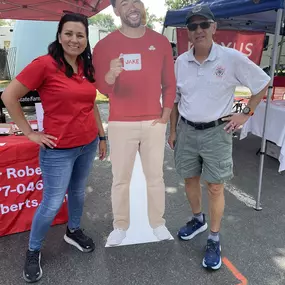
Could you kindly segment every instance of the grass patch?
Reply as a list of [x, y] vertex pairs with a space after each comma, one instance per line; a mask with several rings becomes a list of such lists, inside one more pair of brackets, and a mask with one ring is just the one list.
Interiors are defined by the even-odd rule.
[[105, 103], [109, 103], [109, 98], [106, 96], [102, 94], [98, 91], [97, 92], [96, 103], [99, 104]]
[[10, 82], [10, 80], [0, 80], [0, 88], [3, 89], [7, 87]]
[[242, 98], [250, 98], [251, 96], [251, 94], [249, 93], [239, 92], [235, 92], [235, 97]]
[[236, 91], [235, 93], [235, 97], [250, 97], [251, 95], [251, 93], [247, 92]]

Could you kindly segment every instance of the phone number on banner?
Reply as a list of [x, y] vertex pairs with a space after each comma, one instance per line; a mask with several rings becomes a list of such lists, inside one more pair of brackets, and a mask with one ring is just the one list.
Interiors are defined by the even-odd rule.
[[0, 192], [4, 192], [4, 196], [7, 197], [8, 197], [10, 193], [17, 193], [20, 195], [24, 194], [27, 192], [32, 192], [36, 190], [41, 191], [43, 188], [43, 184], [42, 180], [37, 181], [39, 182], [33, 183], [35, 182], [30, 182], [27, 186], [23, 184], [18, 184], [16, 187], [16, 189], [11, 189], [11, 186], [4, 186], [0, 187]]

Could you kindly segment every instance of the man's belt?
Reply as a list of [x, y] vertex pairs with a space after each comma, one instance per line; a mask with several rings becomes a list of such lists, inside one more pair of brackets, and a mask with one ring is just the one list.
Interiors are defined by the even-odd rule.
[[183, 117], [181, 116], [182, 121], [187, 124], [193, 127], [197, 130], [203, 130], [217, 126], [221, 125], [222, 124], [226, 122], [221, 119], [221, 118], [217, 120], [206, 123], [197, 123], [189, 121]]

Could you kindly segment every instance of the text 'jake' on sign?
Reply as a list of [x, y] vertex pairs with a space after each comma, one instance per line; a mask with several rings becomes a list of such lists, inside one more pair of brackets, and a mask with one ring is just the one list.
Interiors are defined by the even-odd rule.
[[133, 71], [140, 70], [142, 69], [141, 54], [121, 54], [119, 58], [123, 60], [123, 66], [124, 70], [129, 71]]

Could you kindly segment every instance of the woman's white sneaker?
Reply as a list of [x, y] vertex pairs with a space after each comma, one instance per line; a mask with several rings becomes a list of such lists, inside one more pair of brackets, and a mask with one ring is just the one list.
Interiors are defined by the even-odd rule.
[[126, 236], [126, 231], [121, 229], [114, 229], [109, 235], [108, 239], [107, 240], [107, 244], [110, 246], [115, 246], [120, 245], [125, 238]]

